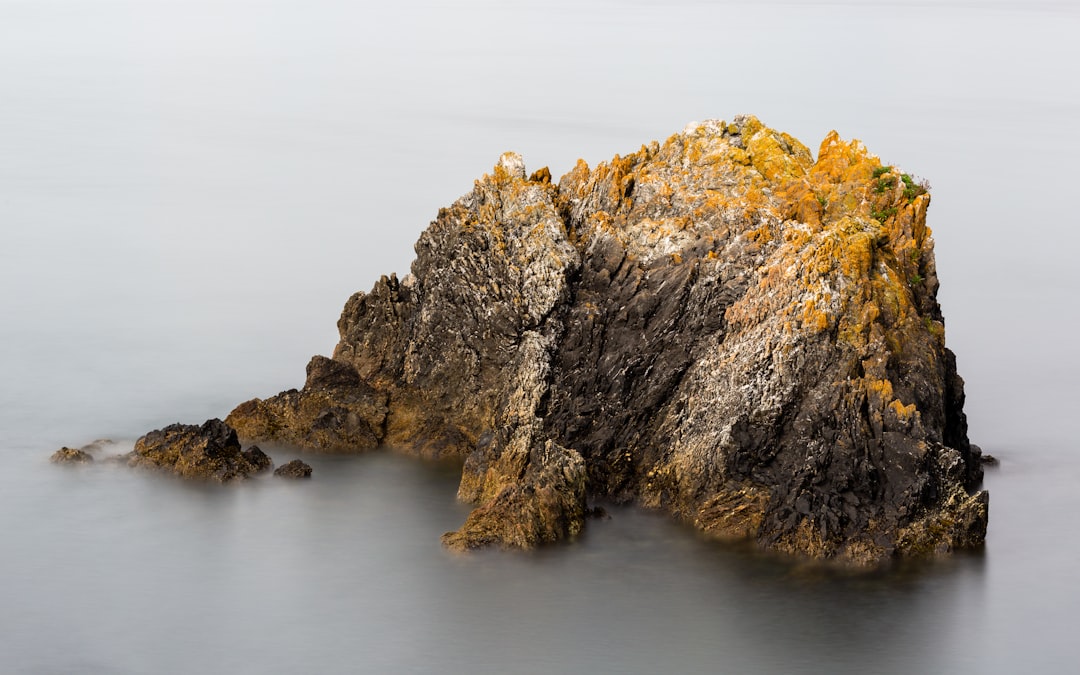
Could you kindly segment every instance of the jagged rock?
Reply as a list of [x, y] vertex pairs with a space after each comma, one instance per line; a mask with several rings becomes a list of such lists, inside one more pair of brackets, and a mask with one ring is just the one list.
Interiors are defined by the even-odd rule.
[[279, 477], [293, 479], [310, 478], [312, 471], [312, 467], [298, 459], [294, 459], [278, 468], [274, 471], [274, 475]]
[[266, 400], [254, 399], [239, 406], [226, 419], [226, 423], [234, 427], [241, 436], [330, 452], [351, 451], [374, 448], [379, 444], [386, 415], [386, 398], [364, 382], [350, 364], [316, 356], [309, 362], [303, 394], [295, 389], [286, 391]]
[[682, 133], [591, 169], [582, 161], [556, 184], [544, 169], [527, 178], [522, 158], [509, 152], [469, 193], [442, 211], [418, 241], [411, 275], [382, 277], [370, 292], [350, 297], [338, 323], [341, 338], [331, 359], [313, 359], [304, 388], [240, 405], [228, 418], [246, 439], [284, 441], [315, 449], [362, 450], [382, 442], [422, 455], [465, 458], [459, 496], [478, 507], [446, 544], [460, 548], [489, 544], [526, 547], [574, 535], [581, 528], [587, 495], [667, 509], [716, 537], [754, 540], [766, 549], [862, 564], [978, 546], [985, 537], [988, 497], [977, 489], [982, 473], [979, 449], [968, 442], [962, 380], [945, 342], [925, 187], [832, 131], [816, 157], [797, 140], [746, 117], [689, 125]]
[[550, 543], [575, 535], [582, 529], [586, 515], [585, 462], [577, 452], [560, 447], [548, 439], [541, 448], [534, 446], [527, 459], [527, 469], [518, 480], [504, 482], [498, 491], [472, 511], [461, 529], [443, 535], [443, 542], [452, 549], [463, 550], [493, 545], [510, 548], [531, 549], [541, 544]]
[[258, 447], [243, 452], [235, 430], [219, 419], [210, 419], [202, 425], [175, 424], [151, 432], [138, 439], [128, 461], [130, 467], [149, 467], [167, 470], [185, 478], [204, 479], [226, 482], [244, 478], [269, 468], [271, 461]]
[[252, 468], [252, 473], [261, 473], [273, 468], [273, 460], [267, 455], [257, 446], [252, 445], [249, 449], [242, 452], [242, 455]]
[[479, 504], [458, 531], [444, 535], [443, 542], [454, 549], [471, 549], [491, 544], [527, 549], [577, 534], [582, 528], [586, 513], [586, 465], [578, 452], [560, 446], [542, 435], [542, 421], [537, 416], [538, 409], [546, 394], [550, 371], [551, 337], [532, 331], [526, 331], [507, 370], [508, 377], [496, 407], [499, 411], [493, 433], [483, 440], [468, 457], [458, 493], [462, 500]]
[[50, 462], [60, 464], [79, 464], [92, 463], [94, 459], [91, 454], [81, 449], [73, 449], [65, 446], [58, 450], [50, 456]]

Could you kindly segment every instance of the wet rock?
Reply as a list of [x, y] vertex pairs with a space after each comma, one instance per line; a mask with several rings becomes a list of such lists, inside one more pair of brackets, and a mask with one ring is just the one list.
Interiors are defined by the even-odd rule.
[[933, 242], [925, 217], [931, 196], [919, 182], [832, 131], [815, 155], [797, 140], [743, 115], [730, 123], [710, 120], [591, 169], [583, 161], [556, 183], [544, 170], [527, 175], [522, 157], [507, 152], [473, 190], [440, 213], [418, 240], [411, 275], [382, 277], [371, 290], [349, 298], [338, 323], [340, 339], [331, 358], [313, 358], [305, 387], [239, 405], [227, 418], [245, 439], [282, 441], [317, 450], [357, 451], [385, 443], [420, 456], [464, 459], [459, 497], [477, 506], [461, 529], [443, 538], [454, 549], [490, 545], [526, 548], [573, 536], [581, 529], [589, 497], [661, 508], [721, 539], [749, 539], [770, 550], [864, 565], [979, 546], [985, 536], [988, 509], [979, 450], [968, 441], [963, 382], [945, 342]]
[[379, 445], [386, 416], [386, 397], [362, 381], [354, 368], [348, 364], [316, 355], [309, 363], [304, 391], [288, 390], [266, 400], [254, 399], [238, 406], [225, 420], [244, 438], [293, 445], [326, 452], [352, 452], [374, 448]]
[[284, 478], [293, 479], [310, 478], [313, 469], [310, 466], [298, 459], [295, 459], [277, 468], [273, 475]]
[[467, 457], [458, 494], [461, 499], [478, 505], [458, 531], [445, 534], [442, 541], [451, 548], [462, 550], [494, 544], [502, 547], [527, 549], [576, 535], [583, 526], [586, 513], [586, 466], [579, 452], [561, 446], [545, 436], [538, 414], [547, 394], [553, 341], [549, 336], [529, 330], [523, 334], [515, 354], [504, 370], [506, 379], [497, 404], [496, 429]]
[[257, 446], [251, 446], [249, 449], [242, 452], [243, 458], [249, 463], [252, 468], [252, 473], [260, 473], [273, 468], [273, 460], [267, 455]]
[[65, 446], [58, 450], [50, 456], [50, 462], [60, 464], [82, 464], [94, 462], [92, 455], [81, 449], [73, 449]]
[[585, 517], [585, 465], [579, 454], [561, 447], [548, 439], [536, 455], [530, 456], [526, 473], [517, 481], [504, 483], [496, 493], [473, 510], [459, 530], [445, 534], [442, 540], [450, 549], [465, 550], [493, 545], [527, 550], [574, 536], [581, 531]]
[[269, 467], [269, 458], [256, 448], [243, 453], [236, 431], [219, 419], [211, 419], [201, 425], [174, 424], [151, 432], [138, 439], [128, 461], [129, 466], [144, 467], [166, 470], [185, 478], [210, 480], [225, 482], [242, 479]]

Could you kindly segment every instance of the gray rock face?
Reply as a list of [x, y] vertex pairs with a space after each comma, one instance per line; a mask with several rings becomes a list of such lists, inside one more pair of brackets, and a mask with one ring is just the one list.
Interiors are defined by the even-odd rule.
[[464, 458], [460, 498], [479, 505], [460, 530], [443, 538], [453, 548], [495, 545], [526, 548], [572, 536], [583, 526], [586, 496], [595, 495], [665, 509], [718, 537], [755, 540], [766, 549], [869, 565], [898, 556], [935, 554], [982, 544], [989, 500], [976, 489], [982, 475], [978, 449], [968, 442], [962, 381], [944, 339], [932, 238], [924, 220], [930, 196], [907, 175], [883, 164], [860, 144], [829, 134], [816, 158], [796, 140], [745, 116], [731, 124], [709, 121], [592, 170], [582, 162], [555, 186], [544, 169], [526, 178], [522, 159], [509, 153], [468, 194], [440, 213], [418, 242], [411, 275], [383, 277], [369, 293], [350, 297], [338, 323], [341, 338], [331, 359], [313, 358], [305, 388], [241, 404], [227, 419], [246, 439], [286, 441], [314, 449], [345, 451], [390, 444], [419, 455]]

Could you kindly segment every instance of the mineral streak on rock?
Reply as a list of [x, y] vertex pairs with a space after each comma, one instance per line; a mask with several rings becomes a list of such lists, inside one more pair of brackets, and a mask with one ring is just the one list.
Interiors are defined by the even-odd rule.
[[226, 420], [246, 438], [287, 442], [318, 450], [355, 451], [386, 443], [425, 457], [452, 456], [465, 459], [459, 496], [478, 506], [460, 530], [443, 538], [454, 549], [492, 544], [525, 548], [571, 536], [583, 527], [586, 496], [600, 496], [668, 510], [718, 538], [753, 539], [766, 549], [863, 564], [981, 545], [987, 524], [987, 494], [980, 491], [979, 450], [967, 441], [963, 383], [945, 343], [932, 241], [925, 219], [930, 196], [906, 175], [833, 132], [821, 144], [817, 159], [797, 140], [745, 115], [732, 122], [708, 121], [592, 169], [582, 161], [555, 185], [546, 169], [526, 177], [523, 160], [510, 152], [462, 198], [442, 211], [420, 238], [410, 276], [381, 278], [371, 291], [350, 297], [338, 323], [341, 338], [331, 359], [313, 358], [304, 388], [239, 405]]

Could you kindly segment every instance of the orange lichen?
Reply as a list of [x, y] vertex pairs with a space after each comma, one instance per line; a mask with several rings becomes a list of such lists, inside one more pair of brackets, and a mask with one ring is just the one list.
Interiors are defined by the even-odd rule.
[[905, 406], [899, 399], [893, 399], [889, 404], [889, 406], [900, 420], [906, 421], [912, 418], [917, 411], [916, 404], [912, 403]]
[[[751, 116], [729, 123], [708, 122], [589, 170], [582, 161], [561, 181], [562, 199], [590, 200], [592, 213], [584, 225], [588, 233], [570, 233], [579, 246], [601, 232], [616, 237], [632, 255], [647, 256], [645, 250], [661, 246], [670, 264], [684, 264], [692, 254], [711, 261], [723, 258], [722, 248], [737, 242], [744, 255], [761, 256], [749, 283], [752, 289], [725, 310], [729, 331], [754, 326], [772, 315], [782, 318], [781, 331], [812, 335], [834, 330], [834, 338], [861, 350], [874, 343], [875, 326], [887, 326], [889, 350], [921, 349], [941, 342], [924, 329], [913, 285], [920, 277], [930, 233], [924, 222], [929, 195], [906, 196], [898, 169], [886, 167], [857, 140], [843, 140], [833, 131], [821, 143], [817, 159], [795, 138], [770, 129]], [[673, 219], [671, 212], [689, 214]], [[690, 249], [682, 243], [698, 242]]]
[[787, 134], [781, 134], [769, 129], [762, 129], [749, 136], [745, 143], [753, 166], [769, 181], [776, 183], [805, 176], [813, 161], [812, 155], [806, 147]]
[[869, 378], [865, 380], [865, 387], [868, 393], [874, 394], [882, 401], [890, 401], [893, 397], [893, 387], [891, 381], [886, 379], [875, 379]]
[[803, 327], [815, 333], [824, 331], [829, 329], [830, 325], [830, 318], [827, 312], [818, 308], [815, 300], [811, 299], [805, 303], [800, 319]]

